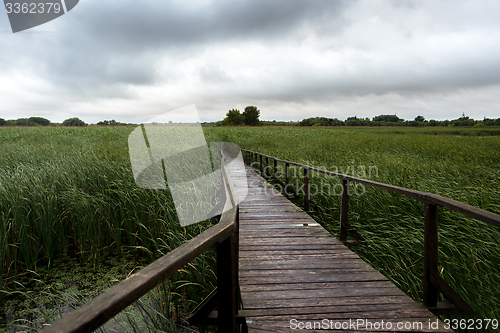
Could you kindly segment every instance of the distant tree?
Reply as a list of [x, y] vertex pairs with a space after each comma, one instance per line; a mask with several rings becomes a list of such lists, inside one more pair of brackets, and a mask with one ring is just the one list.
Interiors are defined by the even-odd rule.
[[457, 126], [461, 127], [470, 126], [474, 126], [476, 123], [476, 121], [466, 116], [462, 116], [462, 117], [450, 121], [448, 125], [449, 126]]
[[302, 120], [299, 124], [301, 126], [343, 126], [344, 122], [336, 118], [317, 117], [313, 117], [311, 118], [307, 118]]
[[259, 121], [260, 111], [256, 106], [247, 106], [244, 111], [242, 115], [244, 124], [250, 126], [257, 126], [259, 125]]
[[0, 118], [0, 126], [5, 126], [5, 124], [8, 123], [4, 120], [6, 119]]
[[345, 122], [345, 125], [350, 126], [373, 126], [373, 125], [372, 121], [368, 118], [358, 118], [355, 116], [353, 117], [348, 117]]
[[29, 126], [30, 124], [29, 119], [27, 118], [20, 118], [16, 120], [15, 121], [15, 126]]
[[232, 109], [227, 112], [226, 116], [222, 121], [222, 126], [235, 126], [240, 125], [244, 123], [244, 119], [242, 114], [241, 114], [239, 110], [235, 109]]
[[425, 120], [425, 118], [423, 116], [419, 115], [420, 116], [415, 117], [414, 121], [417, 122], [424, 122]]
[[47, 118], [37, 117], [31, 117], [27, 120], [29, 120], [30, 127], [31, 126], [35, 125], [46, 126], [50, 125], [50, 120], [46, 119]]
[[483, 121], [484, 125], [487, 126], [500, 126], [500, 118], [494, 119], [490, 119], [485, 117]]
[[86, 126], [87, 124], [83, 121], [77, 117], [72, 117], [74, 118], [69, 118], [63, 121], [62, 126]]
[[117, 122], [113, 119], [111, 120], [105, 120], [97, 123], [97, 125], [111, 126], [115, 126], [120, 124], [121, 123]]
[[402, 121], [404, 120], [400, 118], [395, 115], [380, 115], [373, 118], [372, 121], [377, 122], [397, 122]]

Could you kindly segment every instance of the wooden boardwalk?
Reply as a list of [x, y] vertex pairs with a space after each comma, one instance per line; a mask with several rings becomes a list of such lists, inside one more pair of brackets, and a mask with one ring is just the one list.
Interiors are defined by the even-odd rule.
[[389, 280], [366, 263], [318, 224], [308, 215], [280, 194], [265, 187], [265, 180], [248, 167], [245, 175], [229, 169], [237, 193], [241, 193], [245, 176], [248, 182], [248, 196], [240, 205], [240, 227], [239, 278], [244, 311], [250, 332], [294, 332], [302, 328], [311, 331], [323, 329], [351, 332], [381, 332], [396, 331], [451, 332], [430, 312], [393, 285]]

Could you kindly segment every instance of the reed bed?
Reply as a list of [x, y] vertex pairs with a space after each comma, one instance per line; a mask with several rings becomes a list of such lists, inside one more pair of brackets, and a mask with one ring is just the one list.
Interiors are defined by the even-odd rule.
[[[128, 152], [127, 138], [133, 128], [123, 127], [94, 127], [84, 128], [0, 128], [0, 298], [5, 302], [16, 299], [30, 303], [47, 295], [46, 281], [39, 277], [42, 291], [25, 289], [22, 277], [35, 275], [48, 268], [56, 269], [65, 265], [85, 265], [100, 266], [108, 257], [120, 257], [145, 258], [142, 263], [151, 262], [195, 236], [217, 221], [211, 220], [183, 228], [179, 224], [173, 202], [168, 190], [151, 190], [138, 188], [133, 179]], [[194, 306], [213, 289], [215, 282], [215, 260], [213, 251], [208, 251], [167, 281], [166, 287], [155, 293], [170, 301], [161, 305], [171, 307], [170, 326], [182, 323], [187, 311]], [[52, 288], [50, 292], [55, 295], [64, 294], [64, 290]], [[45, 308], [39, 304], [33, 308]], [[52, 302], [47, 308], [56, 306]]]
[[[378, 129], [306, 128], [275, 127], [271, 128], [229, 128], [209, 129], [208, 136], [222, 137], [247, 149], [284, 159], [394, 185], [441, 195], [500, 214], [500, 137], [472, 130], [464, 132], [438, 128], [430, 132], [419, 129]], [[363, 195], [353, 195], [350, 201], [349, 221], [367, 241], [368, 246], [352, 247], [353, 250], [415, 300], [422, 301], [423, 250], [423, 204], [408, 197], [369, 187], [364, 188], [358, 187], [357, 192]], [[477, 318], [500, 318], [500, 230], [494, 227], [440, 207], [439, 212], [439, 258], [441, 275], [478, 313]], [[337, 237], [340, 215], [340, 195], [327, 191], [327, 184], [333, 188], [339, 181], [334, 178], [312, 173], [310, 183], [320, 190], [312, 194], [312, 199], [319, 207], [319, 211], [312, 216]], [[302, 186], [302, 170], [291, 167], [291, 182], [295, 188]], [[302, 205], [302, 200], [296, 200], [297, 205]]]

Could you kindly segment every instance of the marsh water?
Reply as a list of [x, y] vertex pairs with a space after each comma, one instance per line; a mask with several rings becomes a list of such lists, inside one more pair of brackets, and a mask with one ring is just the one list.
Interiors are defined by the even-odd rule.
[[[36, 271], [27, 271], [17, 277], [17, 281], [11, 285], [10, 291], [4, 293], [0, 306], [0, 332], [29, 332], [38, 331], [58, 317], [85, 303], [110, 287], [146, 266], [152, 259], [126, 254], [113, 256], [108, 256], [99, 261], [93, 260], [84, 261], [75, 258], [59, 260], [47, 266], [37, 268]], [[113, 321], [108, 327], [114, 327], [113, 331], [123, 331], [127, 329], [115, 329], [124, 326], [123, 322]]]

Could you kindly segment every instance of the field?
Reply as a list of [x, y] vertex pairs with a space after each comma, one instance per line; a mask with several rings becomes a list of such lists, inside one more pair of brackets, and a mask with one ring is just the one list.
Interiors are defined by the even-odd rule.
[[[109, 285], [179, 245], [211, 225], [212, 221], [183, 228], [179, 226], [172, 201], [167, 191], [139, 189], [134, 183], [128, 155], [127, 138], [133, 128], [122, 127], [50, 128], [0, 128], [0, 296], [8, 305], [18, 299], [43, 301], [40, 295], [61, 295], [68, 284], [54, 284], [49, 277], [66, 266], [85, 267], [89, 272], [104, 266], [110, 258], [121, 258], [129, 264], [113, 263], [128, 268], [114, 276], [102, 275]], [[204, 128], [207, 141], [227, 141], [236, 143], [241, 147], [285, 159], [395, 185], [442, 195], [500, 214], [500, 132], [499, 128], [458, 130], [453, 128], [355, 128], [237, 127], [233, 128]], [[367, 240], [368, 246], [352, 249], [416, 300], [420, 300], [423, 250], [423, 205], [412, 199], [367, 187], [365, 193], [350, 200], [350, 222]], [[444, 278], [485, 318], [500, 317], [500, 246], [500, 230], [444, 209], [440, 209], [440, 270]], [[210, 252], [172, 278], [158, 295], [165, 298], [169, 316], [177, 321], [213, 288], [215, 281], [213, 253]], [[338, 232], [340, 196], [318, 192], [312, 199], [321, 209], [313, 217], [334, 234]], [[335, 181], [314, 174], [313, 183], [329, 182], [334, 185]], [[33, 292], [29, 281], [35, 280], [44, 287]], [[301, 184], [300, 176], [291, 182]], [[37, 308], [51, 307], [43, 304]]]

